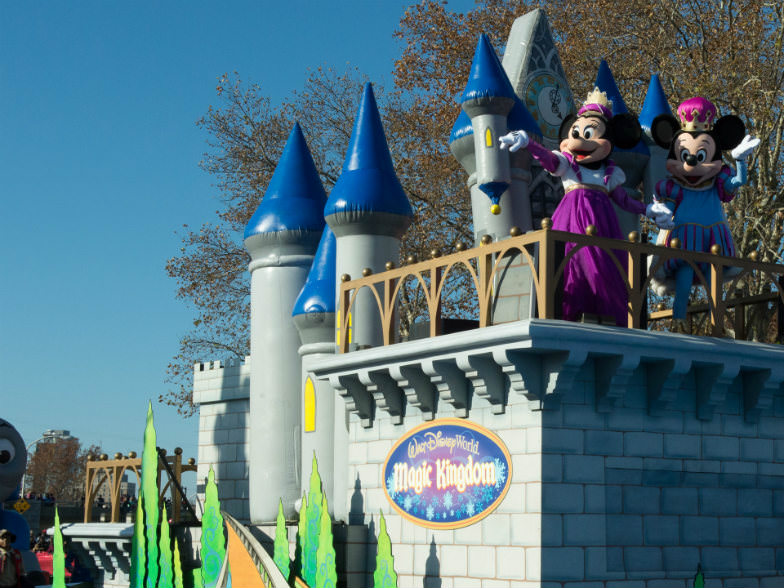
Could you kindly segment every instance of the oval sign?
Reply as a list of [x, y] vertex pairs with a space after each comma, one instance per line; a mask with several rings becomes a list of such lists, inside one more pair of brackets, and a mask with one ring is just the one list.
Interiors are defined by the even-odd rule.
[[452, 529], [470, 525], [490, 514], [506, 496], [511, 480], [511, 460], [509, 452], [499, 437], [490, 431], [474, 423], [454, 418], [447, 418], [428, 422], [414, 428], [396, 442], [389, 454], [384, 465], [385, 493], [392, 506], [404, 517], [418, 525], [435, 529]]

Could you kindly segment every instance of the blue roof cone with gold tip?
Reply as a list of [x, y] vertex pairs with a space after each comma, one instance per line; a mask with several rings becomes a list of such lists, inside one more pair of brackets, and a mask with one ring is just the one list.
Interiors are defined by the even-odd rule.
[[500, 150], [498, 139], [509, 130], [507, 120], [517, 98], [498, 57], [490, 42], [488, 36], [483, 34], [479, 38], [473, 59], [467, 83], [460, 100], [463, 109], [470, 118], [473, 127], [475, 160], [478, 188], [490, 198], [492, 214], [500, 214], [501, 210], [499, 202], [502, 195], [510, 185], [511, 175], [508, 155]]

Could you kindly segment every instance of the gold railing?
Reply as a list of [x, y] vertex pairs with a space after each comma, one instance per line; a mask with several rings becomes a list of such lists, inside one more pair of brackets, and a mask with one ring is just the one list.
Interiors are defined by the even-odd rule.
[[[112, 460], [105, 453], [87, 461], [86, 469], [84, 513], [84, 522], [89, 523], [92, 519], [94, 504], [104, 483], [109, 487], [110, 520], [105, 522], [121, 522], [120, 504], [121, 500], [121, 485], [123, 476], [127, 471], [135, 474], [137, 482], [137, 493], [140, 489], [142, 459], [134, 452], [130, 452], [127, 457], [117, 452]], [[190, 458], [183, 464], [182, 451], [178, 446], [172, 456], [167, 456], [165, 450], [158, 449], [158, 457], [157, 485], [159, 490], [159, 500], [163, 501], [168, 491], [172, 498], [172, 516], [175, 523], [180, 521], [183, 502], [180, 492], [181, 474], [187, 471], [197, 471], [195, 460]], [[168, 479], [165, 485], [161, 486], [162, 471], [166, 473]], [[190, 510], [190, 504], [185, 506]]]
[[[756, 254], [746, 259], [689, 251], [639, 242], [639, 235], [634, 231], [626, 241], [593, 236], [592, 227], [583, 235], [550, 229], [550, 218], [542, 222], [543, 229], [520, 235], [518, 229], [511, 229], [512, 238], [491, 242], [487, 236], [480, 247], [471, 249], [458, 248], [458, 252], [396, 268], [387, 262], [387, 271], [373, 275], [367, 268], [358, 280], [346, 275], [341, 276], [339, 327], [341, 334], [357, 328], [356, 317], [352, 319], [351, 312], [360, 290], [368, 289], [376, 303], [381, 322], [383, 346], [398, 342], [396, 315], [401, 290], [408, 279], [413, 278], [422, 290], [431, 336], [441, 335], [441, 318], [445, 295], [444, 285], [451, 273], [459, 269], [468, 273], [475, 289], [479, 328], [491, 325], [495, 279], [511, 256], [519, 255], [531, 268], [532, 293], [536, 298], [536, 317], [543, 319], [560, 318], [564, 269], [569, 260], [581, 249], [590, 246], [609, 252], [627, 288], [628, 300], [628, 327], [646, 329], [649, 321], [671, 316], [671, 311], [659, 311], [648, 315], [648, 292], [652, 277], [660, 266], [670, 259], [682, 259], [694, 268], [697, 281], [707, 288], [707, 305], [689, 307], [690, 314], [702, 310], [709, 315], [709, 335], [724, 336], [728, 309], [734, 309], [736, 333], [745, 333], [744, 315], [746, 306], [775, 301], [778, 311], [778, 341], [781, 342], [784, 319], [784, 265], [756, 261]], [[750, 275], [769, 282], [770, 294], [734, 297], [723, 294], [734, 292], [741, 279]], [[340, 337], [338, 346], [341, 354], [350, 350], [350, 337]], [[724, 273], [728, 267], [737, 268], [738, 273], [725, 285]], [[616, 255], [627, 256], [626, 274]], [[574, 244], [568, 255], [564, 254], [566, 243]], [[700, 270], [700, 265], [709, 266], [708, 276]], [[656, 260], [649, 269], [649, 258]]]

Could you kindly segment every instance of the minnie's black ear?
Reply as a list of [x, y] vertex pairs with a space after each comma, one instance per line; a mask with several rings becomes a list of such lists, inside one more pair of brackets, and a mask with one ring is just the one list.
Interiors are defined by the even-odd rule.
[[665, 149], [669, 149], [674, 137], [680, 126], [676, 118], [668, 114], [663, 114], [655, 117], [651, 125], [651, 135], [655, 142], [661, 147]]
[[608, 123], [611, 139], [615, 147], [623, 149], [630, 149], [636, 145], [641, 139], [642, 131], [637, 117], [630, 113], [622, 113], [614, 116]]
[[560, 126], [559, 131], [559, 142], [564, 140], [567, 136], [569, 131], [577, 117], [575, 114], [570, 114], [563, 120]]
[[721, 151], [732, 149], [742, 141], [746, 133], [745, 125], [739, 117], [732, 115], [726, 115], [717, 120], [711, 133], [714, 137]]

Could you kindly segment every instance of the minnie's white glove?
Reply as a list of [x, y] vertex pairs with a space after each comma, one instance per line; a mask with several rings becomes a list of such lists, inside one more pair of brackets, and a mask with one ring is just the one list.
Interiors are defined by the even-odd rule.
[[525, 148], [529, 142], [529, 137], [525, 131], [520, 130], [518, 131], [513, 131], [499, 138], [500, 147], [502, 150], [508, 148], [510, 152], [515, 152], [521, 148]]
[[652, 219], [659, 228], [667, 230], [671, 230], [674, 226], [672, 218], [673, 214], [671, 210], [662, 202], [655, 201], [647, 206], [645, 216]]
[[745, 160], [752, 151], [757, 147], [760, 142], [760, 138], [752, 138], [750, 135], [746, 135], [739, 145], [734, 148], [731, 152], [732, 157], [736, 160]]

